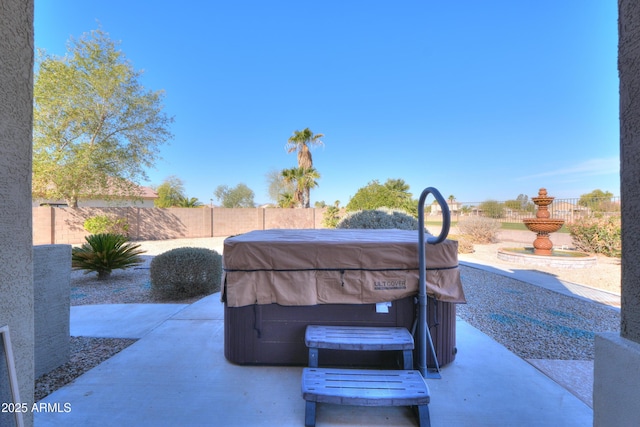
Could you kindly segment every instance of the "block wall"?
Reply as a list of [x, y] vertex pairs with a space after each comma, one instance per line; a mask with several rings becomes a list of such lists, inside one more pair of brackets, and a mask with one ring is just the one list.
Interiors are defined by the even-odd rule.
[[36, 378], [60, 366], [69, 360], [70, 345], [69, 341], [70, 331], [70, 283], [71, 261], [71, 245], [39, 245], [33, 247], [34, 299], [34, 337], [35, 341], [34, 368]]
[[322, 228], [323, 209], [234, 208], [148, 208], [126, 207], [94, 208], [58, 208], [42, 206], [32, 208], [33, 228], [33, 241], [34, 245], [47, 244], [81, 244], [89, 233], [84, 228], [84, 221], [92, 216], [105, 215], [115, 218], [126, 218], [129, 225], [129, 235], [132, 240], [159, 240], [183, 238], [195, 238], [229, 236], [243, 233], [254, 230], [261, 230], [273, 228], [286, 228], [305, 229]]

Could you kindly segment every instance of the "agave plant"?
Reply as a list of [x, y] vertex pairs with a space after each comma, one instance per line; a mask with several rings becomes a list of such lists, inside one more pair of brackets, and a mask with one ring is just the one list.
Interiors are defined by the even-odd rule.
[[86, 242], [80, 247], [72, 248], [72, 268], [78, 270], [86, 270], [85, 274], [92, 272], [97, 272], [99, 281], [108, 278], [114, 269], [124, 269], [140, 264], [144, 261], [138, 256], [145, 252], [139, 249], [140, 245], [129, 242], [125, 236], [115, 234], [104, 233], [100, 234], [95, 234], [85, 237]]

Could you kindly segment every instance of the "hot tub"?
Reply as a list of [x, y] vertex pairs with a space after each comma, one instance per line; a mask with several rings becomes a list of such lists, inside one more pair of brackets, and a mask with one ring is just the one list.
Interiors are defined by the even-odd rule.
[[[267, 365], [307, 365], [308, 355], [304, 340], [305, 327], [310, 324], [357, 326], [400, 326], [412, 330], [417, 318], [416, 296], [418, 291], [418, 231], [392, 230], [288, 230], [278, 229], [251, 232], [228, 238], [224, 242], [224, 273], [222, 299], [225, 304], [225, 357], [233, 363]], [[465, 302], [458, 269], [457, 242], [446, 240], [438, 245], [426, 245], [427, 273], [427, 292], [429, 296], [429, 323], [440, 366], [450, 363], [455, 357], [455, 304]], [[352, 355], [326, 351], [322, 356], [324, 363], [368, 365], [380, 363], [387, 355], [376, 353]]]

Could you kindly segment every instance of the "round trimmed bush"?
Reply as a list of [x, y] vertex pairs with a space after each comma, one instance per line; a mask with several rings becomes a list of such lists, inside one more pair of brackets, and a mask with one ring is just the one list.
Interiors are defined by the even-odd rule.
[[418, 220], [403, 211], [386, 208], [379, 208], [374, 210], [363, 210], [352, 212], [348, 214], [338, 222], [336, 228], [349, 229], [390, 229], [413, 230], [418, 230]]
[[160, 299], [181, 299], [201, 295], [208, 295], [220, 290], [222, 274], [222, 256], [216, 251], [204, 248], [183, 247], [170, 250], [153, 258], [150, 267], [150, 274], [152, 293]]

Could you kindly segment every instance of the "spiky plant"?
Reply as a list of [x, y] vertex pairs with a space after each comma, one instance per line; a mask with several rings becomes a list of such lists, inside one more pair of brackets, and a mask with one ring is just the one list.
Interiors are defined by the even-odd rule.
[[85, 237], [86, 242], [80, 247], [72, 248], [72, 268], [78, 270], [86, 270], [85, 274], [92, 272], [97, 272], [99, 281], [108, 278], [114, 269], [125, 269], [142, 263], [143, 261], [139, 255], [145, 252], [139, 249], [140, 245], [129, 242], [126, 237], [118, 234], [101, 233], [90, 235]]

